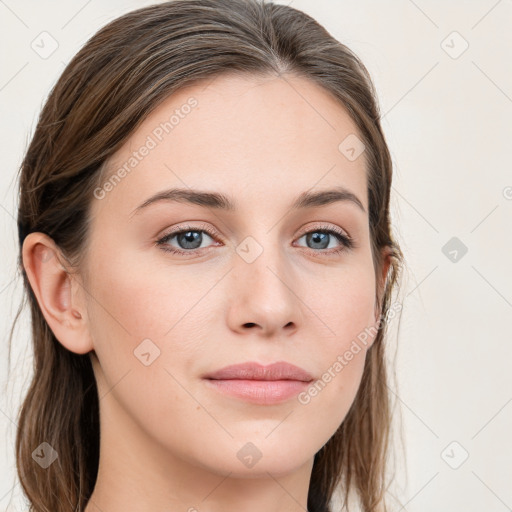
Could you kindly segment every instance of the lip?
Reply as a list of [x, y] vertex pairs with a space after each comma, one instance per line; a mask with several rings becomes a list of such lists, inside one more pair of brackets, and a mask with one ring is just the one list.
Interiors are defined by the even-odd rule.
[[313, 376], [303, 369], [292, 364], [282, 361], [267, 365], [263, 365], [256, 362], [247, 362], [228, 366], [204, 376], [208, 379], [223, 380], [239, 379], [248, 380], [273, 381], [282, 380], [292, 380], [306, 382], [313, 380]]
[[307, 388], [310, 382], [314, 380], [313, 376], [304, 369], [283, 361], [264, 366], [255, 362], [249, 362], [228, 366], [204, 376], [205, 383], [213, 389], [222, 393], [254, 403], [265, 405], [280, 403], [289, 399]]

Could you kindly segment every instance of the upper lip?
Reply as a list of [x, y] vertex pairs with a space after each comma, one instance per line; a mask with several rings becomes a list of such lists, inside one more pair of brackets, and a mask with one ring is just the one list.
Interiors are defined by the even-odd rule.
[[269, 365], [262, 365], [256, 362], [247, 362], [228, 366], [221, 369], [205, 375], [206, 379], [223, 380], [239, 379], [248, 380], [262, 380], [266, 381], [283, 380], [294, 380], [308, 382], [313, 380], [313, 376], [303, 369], [287, 362], [280, 361]]

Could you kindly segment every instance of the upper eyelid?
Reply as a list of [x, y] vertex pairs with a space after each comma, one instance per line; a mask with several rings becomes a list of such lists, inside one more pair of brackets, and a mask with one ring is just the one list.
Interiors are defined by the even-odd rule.
[[215, 238], [224, 238], [220, 234], [216, 229], [209, 227], [204, 226], [206, 225], [198, 226], [191, 226], [186, 223], [183, 227], [179, 227], [163, 234], [157, 237], [159, 242], [165, 239], [171, 239], [182, 233], [185, 233], [189, 231], [195, 231], [204, 232], [211, 238], [216, 242]]
[[[188, 231], [204, 231], [211, 236], [212, 234], [216, 236], [223, 237], [218, 230], [206, 224], [202, 224], [197, 226], [193, 226], [186, 224], [182, 226], [172, 230], [161, 236], [168, 236], [177, 234]], [[332, 230], [334, 231], [339, 230], [343, 232], [347, 237], [351, 237], [347, 230], [336, 225], [329, 225], [327, 221], [318, 221], [317, 220], [318, 224], [313, 226], [307, 226], [300, 229], [301, 236], [313, 230]]]
[[336, 232], [337, 230], [342, 231], [347, 237], [351, 237], [347, 230], [336, 225], [330, 225], [324, 222], [320, 221], [319, 220], [319, 225], [313, 226], [308, 226], [302, 230], [300, 232], [304, 234], [309, 233], [307, 232], [314, 231], [331, 230]]

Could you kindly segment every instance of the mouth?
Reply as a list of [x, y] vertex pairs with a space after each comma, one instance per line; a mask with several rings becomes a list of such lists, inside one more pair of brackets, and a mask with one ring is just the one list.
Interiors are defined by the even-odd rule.
[[277, 404], [288, 400], [307, 388], [314, 379], [312, 375], [305, 370], [301, 368], [286, 362], [279, 362], [265, 366], [255, 362], [249, 362], [236, 365], [232, 365], [207, 375], [203, 377], [207, 386], [212, 389], [232, 397], [253, 403], [263, 405]]

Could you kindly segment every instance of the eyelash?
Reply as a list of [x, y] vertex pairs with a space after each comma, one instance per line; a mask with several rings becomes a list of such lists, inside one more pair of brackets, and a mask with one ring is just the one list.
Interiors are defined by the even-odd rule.
[[[302, 246], [307, 250], [312, 251], [316, 254], [323, 254], [326, 256], [338, 254], [348, 250], [354, 249], [356, 245], [353, 239], [339, 229], [331, 226], [321, 226], [305, 232], [301, 234], [300, 238], [311, 233], [320, 233], [333, 235], [341, 244], [340, 248], [336, 249], [328, 249], [317, 250]], [[206, 225], [202, 226], [186, 226], [181, 229], [170, 232], [158, 240], [155, 245], [161, 246], [162, 250], [170, 253], [182, 255], [189, 255], [202, 249], [195, 249], [185, 250], [177, 249], [168, 245], [167, 242], [176, 236], [188, 232], [205, 232], [213, 239], [219, 238], [218, 233]]]

